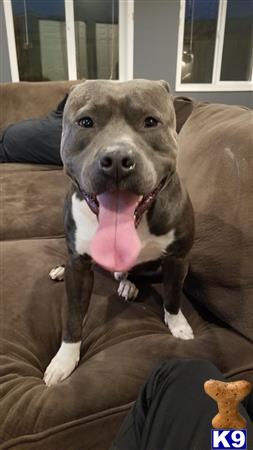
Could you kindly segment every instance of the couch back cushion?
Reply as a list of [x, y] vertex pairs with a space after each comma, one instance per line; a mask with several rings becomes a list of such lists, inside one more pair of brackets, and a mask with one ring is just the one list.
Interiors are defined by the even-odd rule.
[[174, 97], [173, 98], [173, 103], [175, 111], [176, 117], [176, 127], [177, 133], [179, 133], [184, 124], [189, 117], [193, 110], [196, 102], [195, 100], [189, 97], [180, 96], [176, 96]]
[[56, 81], [54, 82], [33, 82], [5, 83], [0, 83], [0, 95], [1, 99], [0, 118], [0, 128], [4, 128], [8, 125], [25, 119], [45, 117], [50, 111], [54, 110], [59, 102], [69, 90], [72, 85], [80, 83], [80, 81]]
[[186, 285], [186, 290], [193, 298], [195, 302], [199, 302], [217, 317], [253, 341], [253, 178], [253, 112], [243, 107], [217, 104], [195, 104], [193, 112], [185, 123], [179, 135], [178, 170], [188, 189], [194, 206], [196, 222], [196, 238], [191, 254], [191, 269]]

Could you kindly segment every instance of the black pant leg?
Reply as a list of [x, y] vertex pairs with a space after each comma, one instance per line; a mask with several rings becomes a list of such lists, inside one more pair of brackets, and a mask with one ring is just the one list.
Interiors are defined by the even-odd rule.
[[5, 150], [2, 139], [0, 137], [0, 163], [8, 162], [8, 158], [7, 158]]
[[[134, 406], [126, 418], [118, 435], [110, 450], [211, 450], [211, 420], [217, 412], [217, 405], [210, 397], [205, 394], [203, 386], [205, 381], [211, 378], [223, 381], [224, 378], [217, 368], [208, 361], [200, 360], [172, 360], [162, 364], [151, 376], [141, 391]], [[248, 448], [253, 448], [252, 424], [243, 407], [242, 412], [248, 421]]]

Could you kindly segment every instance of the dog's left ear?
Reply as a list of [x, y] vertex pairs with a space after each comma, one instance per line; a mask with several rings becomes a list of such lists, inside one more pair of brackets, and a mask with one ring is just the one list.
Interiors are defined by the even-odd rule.
[[70, 86], [69, 90], [69, 94], [78, 86], [81, 84], [82, 84], [87, 80], [83, 78], [84, 79], [79, 79], [78, 82], [75, 82]]
[[164, 80], [160, 80], [159, 83], [165, 88], [167, 92], [171, 94], [171, 90], [170, 86], [168, 82]]

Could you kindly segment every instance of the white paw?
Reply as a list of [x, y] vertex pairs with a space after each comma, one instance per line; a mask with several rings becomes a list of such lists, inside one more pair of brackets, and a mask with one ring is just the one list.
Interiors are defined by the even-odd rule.
[[121, 281], [120, 282], [118, 290], [118, 295], [122, 297], [126, 300], [135, 300], [139, 292], [139, 291], [134, 284], [129, 281], [129, 280], [126, 279]]
[[74, 343], [68, 343], [62, 342], [61, 346], [59, 350], [55, 356], [51, 361], [46, 370], [44, 376], [44, 381], [47, 386], [51, 386], [56, 384], [68, 377], [73, 371], [77, 365], [79, 361], [80, 357], [80, 351], [81, 341]]
[[49, 277], [53, 280], [62, 281], [64, 278], [65, 267], [61, 265], [59, 266], [57, 266], [50, 271], [49, 273]]
[[194, 335], [191, 327], [184, 316], [181, 310], [179, 310], [178, 314], [174, 315], [169, 313], [164, 308], [164, 321], [170, 330], [173, 336], [179, 338], [186, 340], [193, 339]]
[[114, 272], [114, 277], [116, 281], [120, 281], [126, 279], [128, 275], [128, 272]]

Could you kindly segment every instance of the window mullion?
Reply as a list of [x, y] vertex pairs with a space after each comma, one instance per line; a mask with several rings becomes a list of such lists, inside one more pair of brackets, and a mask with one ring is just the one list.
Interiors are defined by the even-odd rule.
[[74, 7], [73, 0], [65, 0], [65, 12], [66, 34], [67, 50], [68, 72], [68, 76], [69, 80], [77, 80], [77, 75], [76, 52], [75, 34], [74, 11]]
[[226, 20], [227, 4], [227, 0], [220, 0], [219, 3], [218, 17], [217, 22], [217, 26], [215, 46], [214, 60], [213, 67], [212, 80], [212, 84], [216, 84], [220, 82], [220, 76], [221, 72], [222, 60], [224, 40]]
[[125, 0], [119, 0], [119, 81], [125, 81], [133, 79], [133, 56], [134, 34], [134, 0], [123, 1]]
[[10, 65], [11, 74], [12, 82], [19, 82], [19, 72], [18, 67], [17, 54], [15, 36], [14, 24], [12, 8], [11, 0], [3, 0], [4, 13], [5, 17], [6, 29], [7, 35], [8, 49]]
[[178, 36], [178, 40], [177, 57], [176, 78], [175, 89], [178, 90], [182, 85], [181, 81], [182, 65], [183, 48], [184, 40], [184, 32], [185, 16], [186, 4], [185, 0], [180, 0], [180, 10], [179, 17]]

